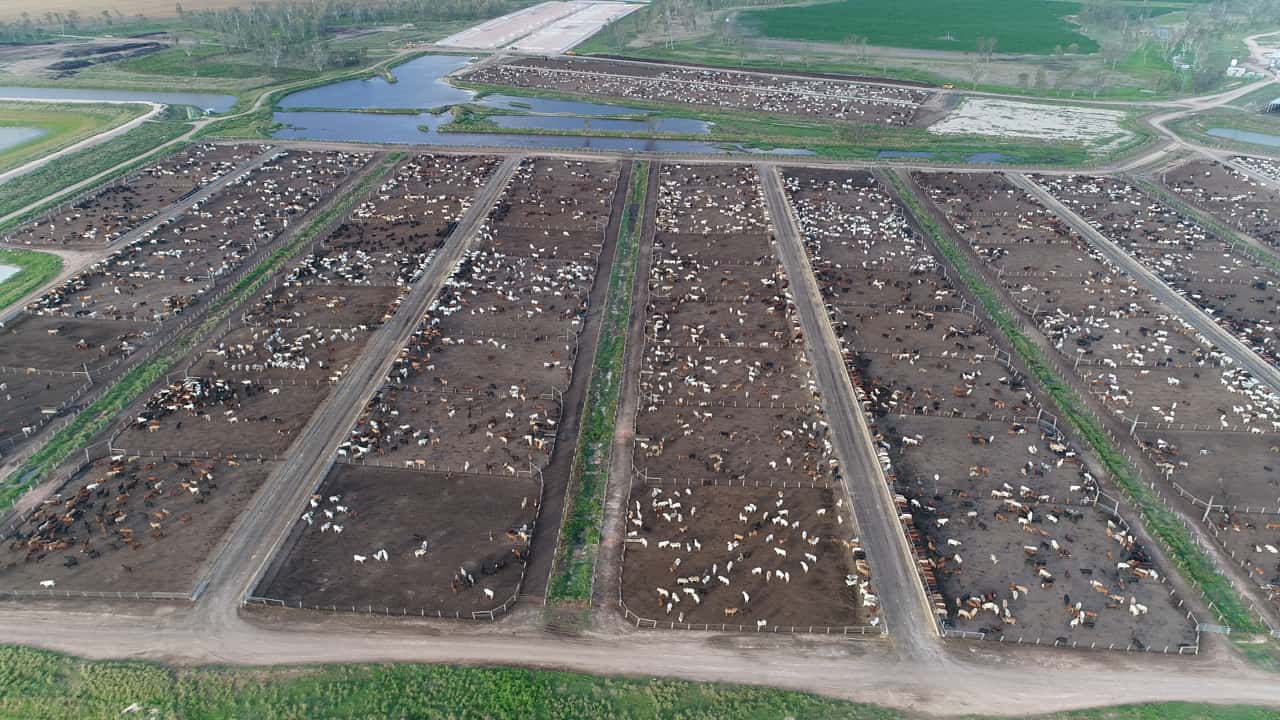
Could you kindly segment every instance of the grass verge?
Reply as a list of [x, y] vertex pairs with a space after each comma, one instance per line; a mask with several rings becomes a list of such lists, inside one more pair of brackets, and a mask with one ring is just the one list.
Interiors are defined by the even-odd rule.
[[46, 156], [137, 118], [149, 110], [147, 105], [20, 103], [2, 103], [0, 107], [0, 128], [34, 128], [44, 131], [43, 135], [10, 147], [0, 153], [0, 173]]
[[368, 190], [382, 180], [402, 155], [398, 153], [388, 157], [371, 173], [345, 192], [342, 200], [315, 216], [307, 226], [251, 269], [231, 289], [229, 293], [211, 304], [203, 322], [151, 358], [131, 369], [103, 395], [84, 409], [0, 485], [0, 513], [8, 509], [32, 485], [42, 479], [109, 425], [112, 420], [181, 360], [186, 353], [222, 322], [236, 306], [251, 296], [319, 233], [330, 222], [350, 211]]
[[19, 272], [0, 283], [0, 311], [7, 308], [58, 274], [64, 265], [61, 258], [54, 254], [25, 250], [16, 250], [0, 249], [0, 265], [7, 265], [20, 268]]
[[[32, 172], [4, 183], [4, 192], [0, 194], [0, 216], [8, 215], [57, 192], [135, 158], [140, 158], [160, 146], [181, 136], [192, 128], [188, 123], [165, 120], [149, 121], [108, 142], [67, 155]], [[4, 225], [4, 230], [38, 213], [38, 209]], [[137, 163], [121, 169], [120, 173], [126, 172], [142, 164], [145, 160], [139, 159]]]
[[1036, 345], [1019, 328], [995, 291], [969, 265], [966, 257], [923, 206], [921, 200], [896, 172], [888, 175], [898, 194], [924, 230], [928, 233], [966, 286], [977, 299], [1011, 344], [1020, 359], [1054, 401], [1065, 418], [1091, 448], [1139, 512], [1149, 533], [1162, 540], [1184, 577], [1203, 592], [1206, 600], [1224, 622], [1239, 632], [1258, 632], [1263, 629], [1210, 557], [1195, 542], [1188, 530], [1138, 477], [1136, 471], [1109, 439], [1102, 427], [1084, 409], [1083, 402], [1069, 385], [1062, 381]]
[[547, 601], [555, 603], [589, 603], [603, 517], [602, 501], [609, 474], [610, 457], [622, 378], [627, 335], [645, 201], [648, 192], [649, 164], [637, 162], [633, 167], [627, 194], [627, 203], [620, 226], [618, 240], [586, 402], [586, 415], [580, 427], [575, 458], [571, 472], [568, 511], [560, 535], [555, 564], [548, 586]]
[[[692, 720], [790, 718], [798, 720], [901, 720], [920, 716], [887, 708], [771, 688], [646, 678], [610, 678], [563, 671], [405, 664], [299, 666], [270, 669], [221, 667], [178, 669], [141, 661], [92, 661], [25, 647], [0, 646], [0, 718], [31, 720], [89, 720], [129, 717], [195, 720], [207, 718], [253, 718], [257, 720], [324, 720], [341, 718], [509, 718], [570, 720], [604, 718], [626, 720], [685, 718]], [[1122, 706], [1038, 716], [1039, 720], [1274, 720], [1275, 710], [1242, 705], [1216, 706], [1182, 703]]]

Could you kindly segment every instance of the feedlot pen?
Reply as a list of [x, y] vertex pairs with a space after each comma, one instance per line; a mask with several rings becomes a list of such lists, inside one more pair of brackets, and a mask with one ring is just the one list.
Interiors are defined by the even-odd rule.
[[1100, 486], [1076, 443], [1057, 429], [1055, 419], [1038, 402], [1035, 391], [957, 289], [944, 268], [907, 222], [903, 212], [875, 178], [865, 172], [787, 169], [783, 176], [859, 398], [871, 421], [881, 460], [894, 486], [901, 517], [917, 550], [936, 612], [948, 634], [1066, 646], [1179, 652], [1197, 647], [1196, 626], [1174, 598], [1154, 560], [1123, 519], [1098, 506]]
[[646, 316], [630, 500], [627, 504], [620, 601], [627, 619], [640, 627], [664, 628], [878, 633], [877, 600], [871, 590], [871, 569], [859, 545], [851, 507], [844, 495], [785, 274], [780, 265], [755, 170], [747, 166], [663, 165], [657, 174], [657, 219]]
[[559, 436], [569, 384], [588, 381], [573, 375], [574, 357], [597, 272], [618, 185], [619, 164], [528, 158], [520, 164], [474, 240], [338, 452], [340, 458], [299, 521], [274, 570], [258, 587], [259, 602], [342, 611], [490, 620], [511, 608], [523, 586], [536, 532], [555, 532], [559, 519], [539, 516], [545, 494], [543, 473], [555, 452], [572, 452], [574, 439]]
[[[946, 217], [1016, 310], [1032, 321], [1057, 354], [1065, 376], [1098, 404], [1119, 438], [1127, 435], [1171, 505], [1188, 517], [1201, 521], [1233, 562], [1264, 590], [1280, 586], [1280, 558], [1270, 548], [1280, 547], [1280, 491], [1274, 471], [1277, 437], [1272, 418], [1280, 417], [1280, 396], [1242, 369], [1231, 366], [1230, 359], [1025, 192], [995, 174], [916, 174], [914, 179]], [[1187, 177], [1172, 170], [1169, 177]]]

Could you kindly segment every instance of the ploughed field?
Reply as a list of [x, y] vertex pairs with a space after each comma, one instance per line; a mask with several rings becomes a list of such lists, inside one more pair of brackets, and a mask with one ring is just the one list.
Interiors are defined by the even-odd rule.
[[[1206, 517], [1227, 553], [1261, 585], [1280, 584], [1280, 523], [1280, 482], [1275, 474], [1280, 400], [1271, 389], [1231, 363], [1229, 358], [1085, 242], [1029, 195], [995, 174], [915, 174], [916, 182], [944, 214], [1015, 307], [1030, 318], [1058, 353], [1079, 387], [1115, 417], [1118, 432], [1131, 433], [1148, 461], [1147, 470], [1163, 484], [1163, 494], [1190, 518], [1205, 518], [1206, 503], [1216, 506]], [[1045, 261], [1024, 265], [1010, 257], [1045, 257]], [[1084, 295], [1067, 292], [1066, 283], [1089, 289]]]
[[932, 92], [919, 88], [879, 85], [840, 80], [784, 76], [708, 68], [622, 62], [590, 58], [516, 58], [504, 62], [485, 65], [462, 75], [466, 81], [622, 99], [802, 116], [842, 121], [897, 126], [910, 126], [919, 107], [931, 97]]
[[[265, 159], [202, 202], [117, 249], [34, 300], [4, 326], [0, 348], [0, 382], [11, 377], [13, 390], [0, 407], [0, 451], [9, 455], [27, 443], [51, 419], [72, 410], [123, 371], [130, 357], [157, 344], [194, 320], [209, 297], [232, 284], [240, 273], [268, 254], [291, 227], [299, 227], [306, 215], [370, 161], [372, 155], [329, 152], [280, 152]], [[262, 153], [257, 145], [236, 151], [236, 146], [197, 146], [174, 157], [199, 158], [205, 164], [193, 166], [201, 177]], [[173, 178], [172, 157], [131, 177]]]
[[954, 285], [887, 192], [867, 172], [787, 169], [783, 177], [801, 226], [811, 264], [823, 289], [859, 400], [868, 415], [881, 461], [895, 489], [903, 523], [922, 561], [922, 576], [940, 619], [950, 628], [981, 633], [983, 637], [1072, 645], [1178, 651], [1179, 645], [1195, 642], [1195, 631], [1161, 579], [1163, 574], [1124, 520], [1094, 503], [1100, 486], [1075, 441], [1056, 428], [1054, 417], [1042, 407], [1032, 387]]
[[277, 572], [256, 593], [293, 605], [428, 616], [483, 617], [506, 610], [521, 586], [534, 532], [555, 531], [556, 518], [538, 518], [543, 474], [556, 442], [575, 442], [559, 435], [560, 399], [572, 380], [573, 358], [597, 267], [619, 174], [618, 164], [528, 157], [518, 166], [479, 233], [457, 265], [340, 448], [337, 464], [319, 489], [315, 507], [303, 508]]
[[633, 463], [635, 472], [627, 511], [621, 597], [633, 622], [661, 627], [803, 630], [878, 624], [877, 602], [834, 456], [785, 274], [775, 254], [774, 242], [754, 169], [743, 166], [663, 165], [658, 173], [656, 233], [649, 286]]
[[1113, 178], [1077, 175], [1053, 177], [1036, 175], [1035, 180], [1137, 260], [1261, 356], [1273, 363], [1280, 362], [1280, 346], [1276, 333], [1278, 305], [1276, 271], [1231, 246], [1201, 226], [1132, 185]]
[[266, 152], [266, 145], [230, 145], [194, 144], [114, 182], [96, 189], [50, 211], [36, 221], [16, 229], [3, 239], [8, 243], [28, 245], [48, 245], [71, 248], [94, 248], [108, 245], [159, 214], [165, 208], [215, 182]]

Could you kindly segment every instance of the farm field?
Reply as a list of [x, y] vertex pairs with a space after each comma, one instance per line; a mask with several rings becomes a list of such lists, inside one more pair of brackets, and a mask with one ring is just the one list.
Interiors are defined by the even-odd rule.
[[819, 284], [825, 289], [833, 323], [909, 533], [925, 565], [925, 584], [943, 626], [989, 638], [1016, 638], [1058, 645], [1179, 652], [1197, 644], [1195, 628], [1161, 579], [1164, 574], [1122, 517], [1100, 507], [1098, 472], [1037, 398], [1037, 393], [905, 220], [903, 213], [870, 173], [789, 169], [783, 174]]
[[622, 571], [622, 600], [627, 619], [641, 627], [782, 630], [840, 629], [879, 623], [869, 567], [858, 541], [852, 510], [845, 497], [784, 272], [776, 257], [756, 173], [750, 167], [663, 164], [656, 175], [658, 202], [641, 375]]
[[1080, 8], [1074, 3], [1039, 0], [965, 0], [943, 4], [932, 0], [907, 0], [888, 7], [866, 0], [845, 0], [803, 6], [743, 11], [739, 19], [755, 32], [768, 37], [807, 41], [840, 43], [851, 34], [866, 36], [869, 44], [935, 50], [973, 51], [979, 38], [995, 37], [997, 51], [1005, 53], [1051, 54], [1057, 46], [1065, 49], [1074, 44], [1080, 52], [1090, 53], [1099, 50], [1096, 41], [1082, 34], [1065, 18]]
[[[1032, 320], [1073, 374], [1077, 385], [1113, 418], [1120, 431], [1129, 433], [1171, 502], [1189, 516], [1208, 520], [1210, 532], [1259, 585], [1270, 586], [1280, 582], [1280, 565], [1267, 548], [1280, 542], [1280, 497], [1271, 468], [1276, 429], [1272, 420], [1280, 410], [1280, 396], [1229, 363], [1229, 359], [1027, 194], [996, 175], [916, 173], [914, 179], [957, 230], [1015, 308]], [[1198, 170], [1177, 183], [1180, 191], [1189, 192], [1204, 177], [1210, 189], [1221, 174], [1205, 176]], [[1205, 514], [1206, 504], [1213, 504], [1216, 511]], [[1034, 257], [1034, 265], [1020, 264]]]
[[0, 103], [0, 136], [7, 129], [34, 129], [43, 133], [32, 139], [12, 145], [6, 144], [0, 148], [0, 172], [4, 172], [62, 149], [94, 135], [125, 123], [147, 111], [145, 105], [93, 105], [87, 104], [65, 105], [42, 103], [6, 103]]
[[[304, 508], [274, 568], [255, 593], [270, 603], [365, 613], [369, 607], [397, 614], [489, 619], [508, 610], [521, 589], [536, 533], [556, 533], [558, 519], [539, 516], [545, 485], [566, 481], [543, 473], [556, 452], [572, 451], [573, 438], [561, 438], [562, 399], [574, 381], [573, 362], [604, 242], [619, 176], [619, 164], [528, 157], [517, 167], [477, 238], [456, 266], [338, 451], [338, 461], [319, 488], [311, 508]], [[453, 186], [473, 184], [465, 173], [490, 173], [494, 164], [478, 157], [456, 165], [465, 174], [449, 179]]]

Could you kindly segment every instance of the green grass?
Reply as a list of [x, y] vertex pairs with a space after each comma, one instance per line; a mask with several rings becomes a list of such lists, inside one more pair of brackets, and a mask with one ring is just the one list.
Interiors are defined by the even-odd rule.
[[146, 105], [112, 105], [25, 103], [0, 103], [0, 127], [22, 127], [39, 128], [46, 131], [44, 135], [0, 151], [0, 173], [60, 150], [92, 136], [132, 120], [148, 110]]
[[146, 122], [130, 131], [105, 143], [70, 154], [37, 170], [3, 184], [4, 192], [0, 194], [0, 216], [7, 215], [65, 188], [94, 176], [130, 159], [138, 158], [151, 150], [180, 136], [192, 127], [187, 123], [163, 120]]
[[379, 167], [346, 192], [343, 200], [314, 217], [304, 229], [256, 265], [232, 287], [228, 294], [211, 305], [205, 319], [194, 329], [151, 358], [131, 369], [99, 399], [89, 405], [10, 475], [0, 487], [0, 512], [6, 510], [31, 486], [47, 476], [73, 452], [86, 445], [144, 392], [174, 367], [193, 346], [222, 322], [236, 306], [255, 292], [294, 255], [309, 243], [329, 222], [346, 213], [389, 172], [402, 155], [397, 153], [387, 157]]
[[189, 57], [185, 48], [173, 48], [116, 63], [117, 69], [130, 73], [174, 77], [225, 79], [237, 80], [264, 79], [268, 81], [289, 81], [305, 79], [318, 75], [317, 71], [294, 67], [271, 68], [262, 65], [256, 56], [245, 54], [233, 55], [214, 45], [202, 45], [191, 48], [192, 52]]
[[926, 210], [913, 190], [895, 173], [889, 173], [890, 180], [909, 209], [955, 269], [962, 281], [978, 300], [1012, 346], [1016, 354], [1054, 401], [1063, 416], [1080, 437], [1086, 441], [1140, 514], [1146, 530], [1164, 542], [1169, 554], [1187, 580], [1200, 589], [1223, 622], [1239, 632], [1258, 632], [1263, 628], [1208, 555], [1194, 541], [1190, 532], [1138, 476], [1134, 468], [1112, 443], [1101, 426], [1087, 410], [1083, 400], [1056, 373], [1037, 345], [1022, 332], [994, 289], [969, 264], [967, 258]]
[[744, 11], [739, 20], [759, 34], [772, 38], [837, 43], [852, 35], [867, 37], [869, 44], [933, 50], [975, 51], [979, 38], [996, 37], [996, 52], [1046, 54], [1075, 44], [1082, 53], [1096, 52], [1100, 47], [1094, 40], [1078, 32], [1062, 17], [1080, 10], [1075, 3], [1038, 0], [896, 0], [887, 3], [876, 0], [845, 0], [838, 2]]
[[0, 265], [7, 265], [21, 268], [19, 272], [0, 283], [0, 311], [7, 308], [58, 274], [64, 265], [62, 259], [56, 255], [36, 251], [0, 249]]
[[645, 202], [648, 192], [650, 164], [637, 162], [633, 167], [627, 194], [627, 205], [621, 221], [602, 323], [586, 401], [586, 414], [581, 425], [570, 482], [569, 511], [561, 531], [556, 563], [549, 582], [547, 598], [552, 603], [589, 603], [603, 517], [603, 496], [608, 482], [610, 458], [624, 366], [626, 343]]
[[[198, 667], [178, 669], [142, 661], [94, 661], [22, 647], [0, 646], [0, 718], [7, 720], [105, 720], [123, 717], [194, 720], [233, 718], [260, 720], [328, 720], [356, 718], [452, 719], [517, 718], [524, 720], [653, 720], [673, 718], [684, 720], [782, 720], [904, 720], [920, 716], [877, 706], [770, 688], [647, 678], [604, 678], [573, 672], [492, 667], [481, 668], [414, 664], [356, 664], [269, 668]], [[1275, 710], [1241, 705], [1216, 706], [1179, 703], [1122, 706], [1038, 716], [1039, 720], [1275, 720]], [[121, 714], [136, 703], [139, 711]]]

